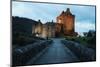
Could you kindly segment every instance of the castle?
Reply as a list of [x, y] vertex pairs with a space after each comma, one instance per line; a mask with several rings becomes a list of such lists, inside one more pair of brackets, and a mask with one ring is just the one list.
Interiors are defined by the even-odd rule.
[[53, 19], [51, 22], [47, 22], [44, 24], [40, 21], [42, 20], [39, 20], [37, 21], [25, 18], [15, 17], [13, 17], [13, 22], [12, 20], [13, 24], [13, 31], [26, 34], [26, 35], [30, 35], [38, 37], [47, 38], [57, 37], [70, 36], [76, 36], [77, 34], [75, 31], [75, 15], [72, 14], [69, 8], [68, 7], [66, 11], [62, 11], [60, 15], [56, 17], [56, 22], [53, 22]]
[[62, 11], [62, 12], [58, 17], [57, 15], [56, 21], [57, 19], [56, 23], [52, 21], [53, 22], [47, 22], [46, 24], [42, 24], [40, 20], [39, 19], [39, 24], [37, 26], [33, 26], [33, 31], [32, 32], [33, 34], [36, 33], [36, 36], [43, 37], [43, 38], [48, 37], [54, 37], [67, 36], [76, 36], [77, 34], [74, 29], [75, 29], [75, 25], [74, 27], [75, 23], [75, 15], [72, 14], [69, 8], [68, 7], [66, 11]]

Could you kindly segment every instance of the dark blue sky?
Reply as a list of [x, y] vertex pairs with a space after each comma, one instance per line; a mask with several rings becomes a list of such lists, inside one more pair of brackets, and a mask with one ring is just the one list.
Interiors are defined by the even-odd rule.
[[95, 30], [95, 6], [84, 6], [80, 5], [82, 6], [78, 5], [69, 5], [65, 4], [67, 5], [59, 4], [53, 4], [39, 3], [22, 2], [12, 2], [12, 15], [15, 16], [25, 17], [36, 20], [41, 19], [42, 22], [45, 23], [48, 21], [50, 21], [54, 20], [56, 23], [56, 17], [60, 15], [59, 14], [64, 10], [65, 12], [67, 8], [71, 8], [70, 9], [73, 15], [74, 14], [75, 16], [75, 31], [80, 33], [81, 34], [82, 32], [86, 32], [90, 30], [91, 28], [91, 30]]

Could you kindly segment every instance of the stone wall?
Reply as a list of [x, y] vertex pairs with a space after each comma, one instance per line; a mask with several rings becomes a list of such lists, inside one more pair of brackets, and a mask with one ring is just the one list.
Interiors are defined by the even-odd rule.
[[33, 25], [32, 30], [32, 34], [35, 34], [36, 37], [38, 34], [38, 37], [42, 37], [45, 38], [50, 37], [48, 38], [55, 37], [55, 24], [52, 22], [48, 22], [44, 24], [40, 23], [36, 24], [38, 25]]

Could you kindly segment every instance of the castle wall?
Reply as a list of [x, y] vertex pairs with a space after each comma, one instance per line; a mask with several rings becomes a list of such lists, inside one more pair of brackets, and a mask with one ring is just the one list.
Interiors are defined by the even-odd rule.
[[48, 36], [47, 27], [46, 25], [43, 25], [42, 30], [42, 36], [40, 37], [46, 38]]
[[74, 16], [72, 15], [67, 16], [65, 17], [65, 21], [63, 25], [64, 26], [63, 30], [64, 28], [64, 32], [65, 34], [69, 33], [73, 33], [74, 31]]
[[38, 35], [38, 37], [42, 37], [45, 38], [49, 37], [50, 38], [55, 37], [55, 25], [52, 23], [48, 24], [43, 24], [33, 25], [32, 28], [32, 34], [35, 34], [35, 37], [37, 33]]

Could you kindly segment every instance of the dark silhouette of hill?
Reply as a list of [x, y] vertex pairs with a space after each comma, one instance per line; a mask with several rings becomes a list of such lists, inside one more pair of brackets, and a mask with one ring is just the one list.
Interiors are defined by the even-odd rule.
[[31, 34], [32, 32], [32, 26], [37, 24], [40, 23], [34, 20], [22, 17], [14, 16], [12, 16], [12, 30], [13, 32], [22, 33], [26, 34], [25, 33], [27, 34]]

